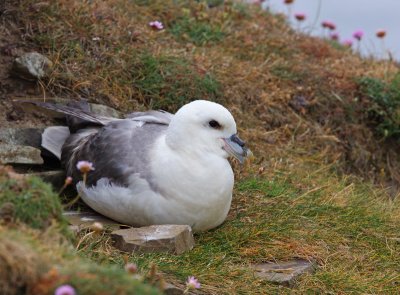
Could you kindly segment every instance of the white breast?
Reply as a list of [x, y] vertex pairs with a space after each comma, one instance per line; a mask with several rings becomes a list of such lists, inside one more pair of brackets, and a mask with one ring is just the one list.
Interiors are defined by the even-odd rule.
[[220, 225], [225, 219], [230, 208], [234, 178], [233, 173], [228, 161], [221, 157], [209, 155], [200, 159], [176, 154], [161, 143], [157, 145], [157, 149], [152, 152], [152, 182], [157, 184], [156, 190], [152, 189], [147, 181], [136, 174], [131, 176], [130, 187], [122, 187], [113, 185], [106, 179], [101, 179], [96, 186], [85, 188], [81, 183], [77, 186], [83, 200], [93, 209], [106, 216], [125, 224], [140, 226], [155, 224], [186, 224], [191, 225], [194, 231], [203, 231]]

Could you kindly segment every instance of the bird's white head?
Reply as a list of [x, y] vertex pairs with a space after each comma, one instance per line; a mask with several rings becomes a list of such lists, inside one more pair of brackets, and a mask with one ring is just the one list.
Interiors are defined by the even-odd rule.
[[226, 158], [231, 155], [242, 162], [249, 152], [244, 143], [237, 135], [236, 123], [231, 113], [226, 108], [219, 104], [213, 102], [202, 100], [197, 100], [185, 105], [179, 109], [172, 119], [167, 132], [166, 139], [167, 144], [173, 149], [189, 153], [211, 153]]

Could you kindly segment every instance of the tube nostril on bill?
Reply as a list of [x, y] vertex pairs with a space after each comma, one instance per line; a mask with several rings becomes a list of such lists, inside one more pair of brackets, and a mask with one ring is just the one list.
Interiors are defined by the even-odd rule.
[[236, 143], [240, 146], [243, 147], [245, 146], [245, 142], [239, 138], [237, 134], [233, 134], [235, 135], [232, 135], [230, 139], [232, 139], [230, 140]]

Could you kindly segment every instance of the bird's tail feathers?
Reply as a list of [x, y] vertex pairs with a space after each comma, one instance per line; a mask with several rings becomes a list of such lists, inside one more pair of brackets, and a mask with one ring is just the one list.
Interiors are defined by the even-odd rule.
[[41, 144], [43, 148], [47, 150], [53, 154], [60, 160], [61, 160], [61, 155], [62, 147], [66, 140], [70, 135], [70, 132], [68, 127], [64, 126], [52, 126], [45, 129], [42, 135], [42, 142]]

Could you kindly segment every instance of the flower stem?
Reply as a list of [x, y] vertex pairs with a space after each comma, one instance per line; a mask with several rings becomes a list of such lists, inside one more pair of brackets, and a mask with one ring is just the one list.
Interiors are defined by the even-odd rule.
[[58, 195], [62, 195], [60, 194], [65, 190], [68, 185], [69, 184], [64, 184], [60, 190], [58, 191]]
[[67, 204], [63, 205], [64, 210], [65, 209], [70, 207], [77, 202], [80, 198], [79, 192], [76, 197], [69, 202]]
[[[77, 202], [80, 198], [79, 192], [76, 197], [62, 207], [67, 208], [69, 208], [70, 207]], [[83, 173], [83, 185], [86, 186], [87, 177], [87, 173]]]

